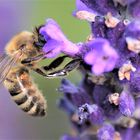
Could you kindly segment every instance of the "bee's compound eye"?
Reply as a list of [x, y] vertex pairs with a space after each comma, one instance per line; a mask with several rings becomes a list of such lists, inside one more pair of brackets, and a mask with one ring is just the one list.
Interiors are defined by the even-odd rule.
[[38, 48], [42, 48], [45, 44], [41, 42], [34, 42], [34, 46]]
[[39, 40], [42, 42], [46, 42], [46, 41], [43, 35], [39, 34]]

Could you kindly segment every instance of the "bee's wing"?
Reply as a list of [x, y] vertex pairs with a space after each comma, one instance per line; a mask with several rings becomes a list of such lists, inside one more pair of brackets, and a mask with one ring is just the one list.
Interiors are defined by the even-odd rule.
[[5, 54], [4, 55], [0, 57], [0, 84], [4, 81], [7, 75], [12, 67], [16, 62], [18, 58], [16, 57], [11, 58]]

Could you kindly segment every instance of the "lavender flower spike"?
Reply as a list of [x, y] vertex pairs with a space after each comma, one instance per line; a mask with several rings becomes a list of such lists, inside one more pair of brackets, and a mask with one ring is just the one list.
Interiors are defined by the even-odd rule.
[[61, 52], [71, 56], [74, 56], [77, 52], [78, 54], [79, 49], [80, 48], [73, 43], [67, 39], [61, 30], [58, 24], [52, 19], [47, 19], [46, 23], [42, 28], [41, 26], [40, 32], [44, 37], [47, 43], [44, 45], [43, 50], [46, 54], [47, 59], [48, 58], [52, 58], [55, 57], [61, 53]]
[[97, 39], [92, 41], [87, 44], [87, 46], [92, 50], [90, 51], [85, 55], [84, 60], [87, 64], [92, 65], [92, 72], [97, 75], [99, 75], [105, 72], [109, 72], [109, 71], [113, 70], [118, 59], [118, 55], [116, 51], [111, 47], [109, 43], [106, 39], [98, 38]]

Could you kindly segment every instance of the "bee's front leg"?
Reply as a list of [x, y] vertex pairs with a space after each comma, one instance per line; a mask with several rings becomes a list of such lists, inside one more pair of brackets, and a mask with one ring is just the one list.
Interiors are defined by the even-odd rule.
[[45, 59], [45, 58], [44, 54], [40, 54], [40, 55], [34, 57], [28, 58], [25, 59], [21, 61], [22, 64], [26, 64], [27, 65], [33, 62]]

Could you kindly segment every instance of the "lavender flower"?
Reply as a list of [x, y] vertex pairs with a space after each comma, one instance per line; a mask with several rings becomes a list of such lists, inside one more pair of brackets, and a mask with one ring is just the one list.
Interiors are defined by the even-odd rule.
[[91, 51], [86, 54], [84, 59], [86, 63], [92, 65], [92, 72], [97, 75], [99, 75], [103, 73], [103, 72], [107, 72], [113, 70], [113, 68], [114, 68], [118, 58], [117, 52], [111, 47], [108, 41], [104, 39], [99, 38], [95, 40], [92, 40], [94, 41], [88, 43], [87, 45], [90, 49], [91, 47]]
[[41, 26], [40, 33], [42, 35], [43, 35], [47, 43], [43, 46], [43, 50], [46, 54], [47, 59], [48, 58], [52, 58], [55, 57], [61, 53], [62, 52], [71, 56], [73, 56], [78, 53], [79, 49], [80, 48], [73, 43], [68, 40], [62, 32], [58, 24], [52, 19], [47, 19], [46, 23], [42, 28]]

